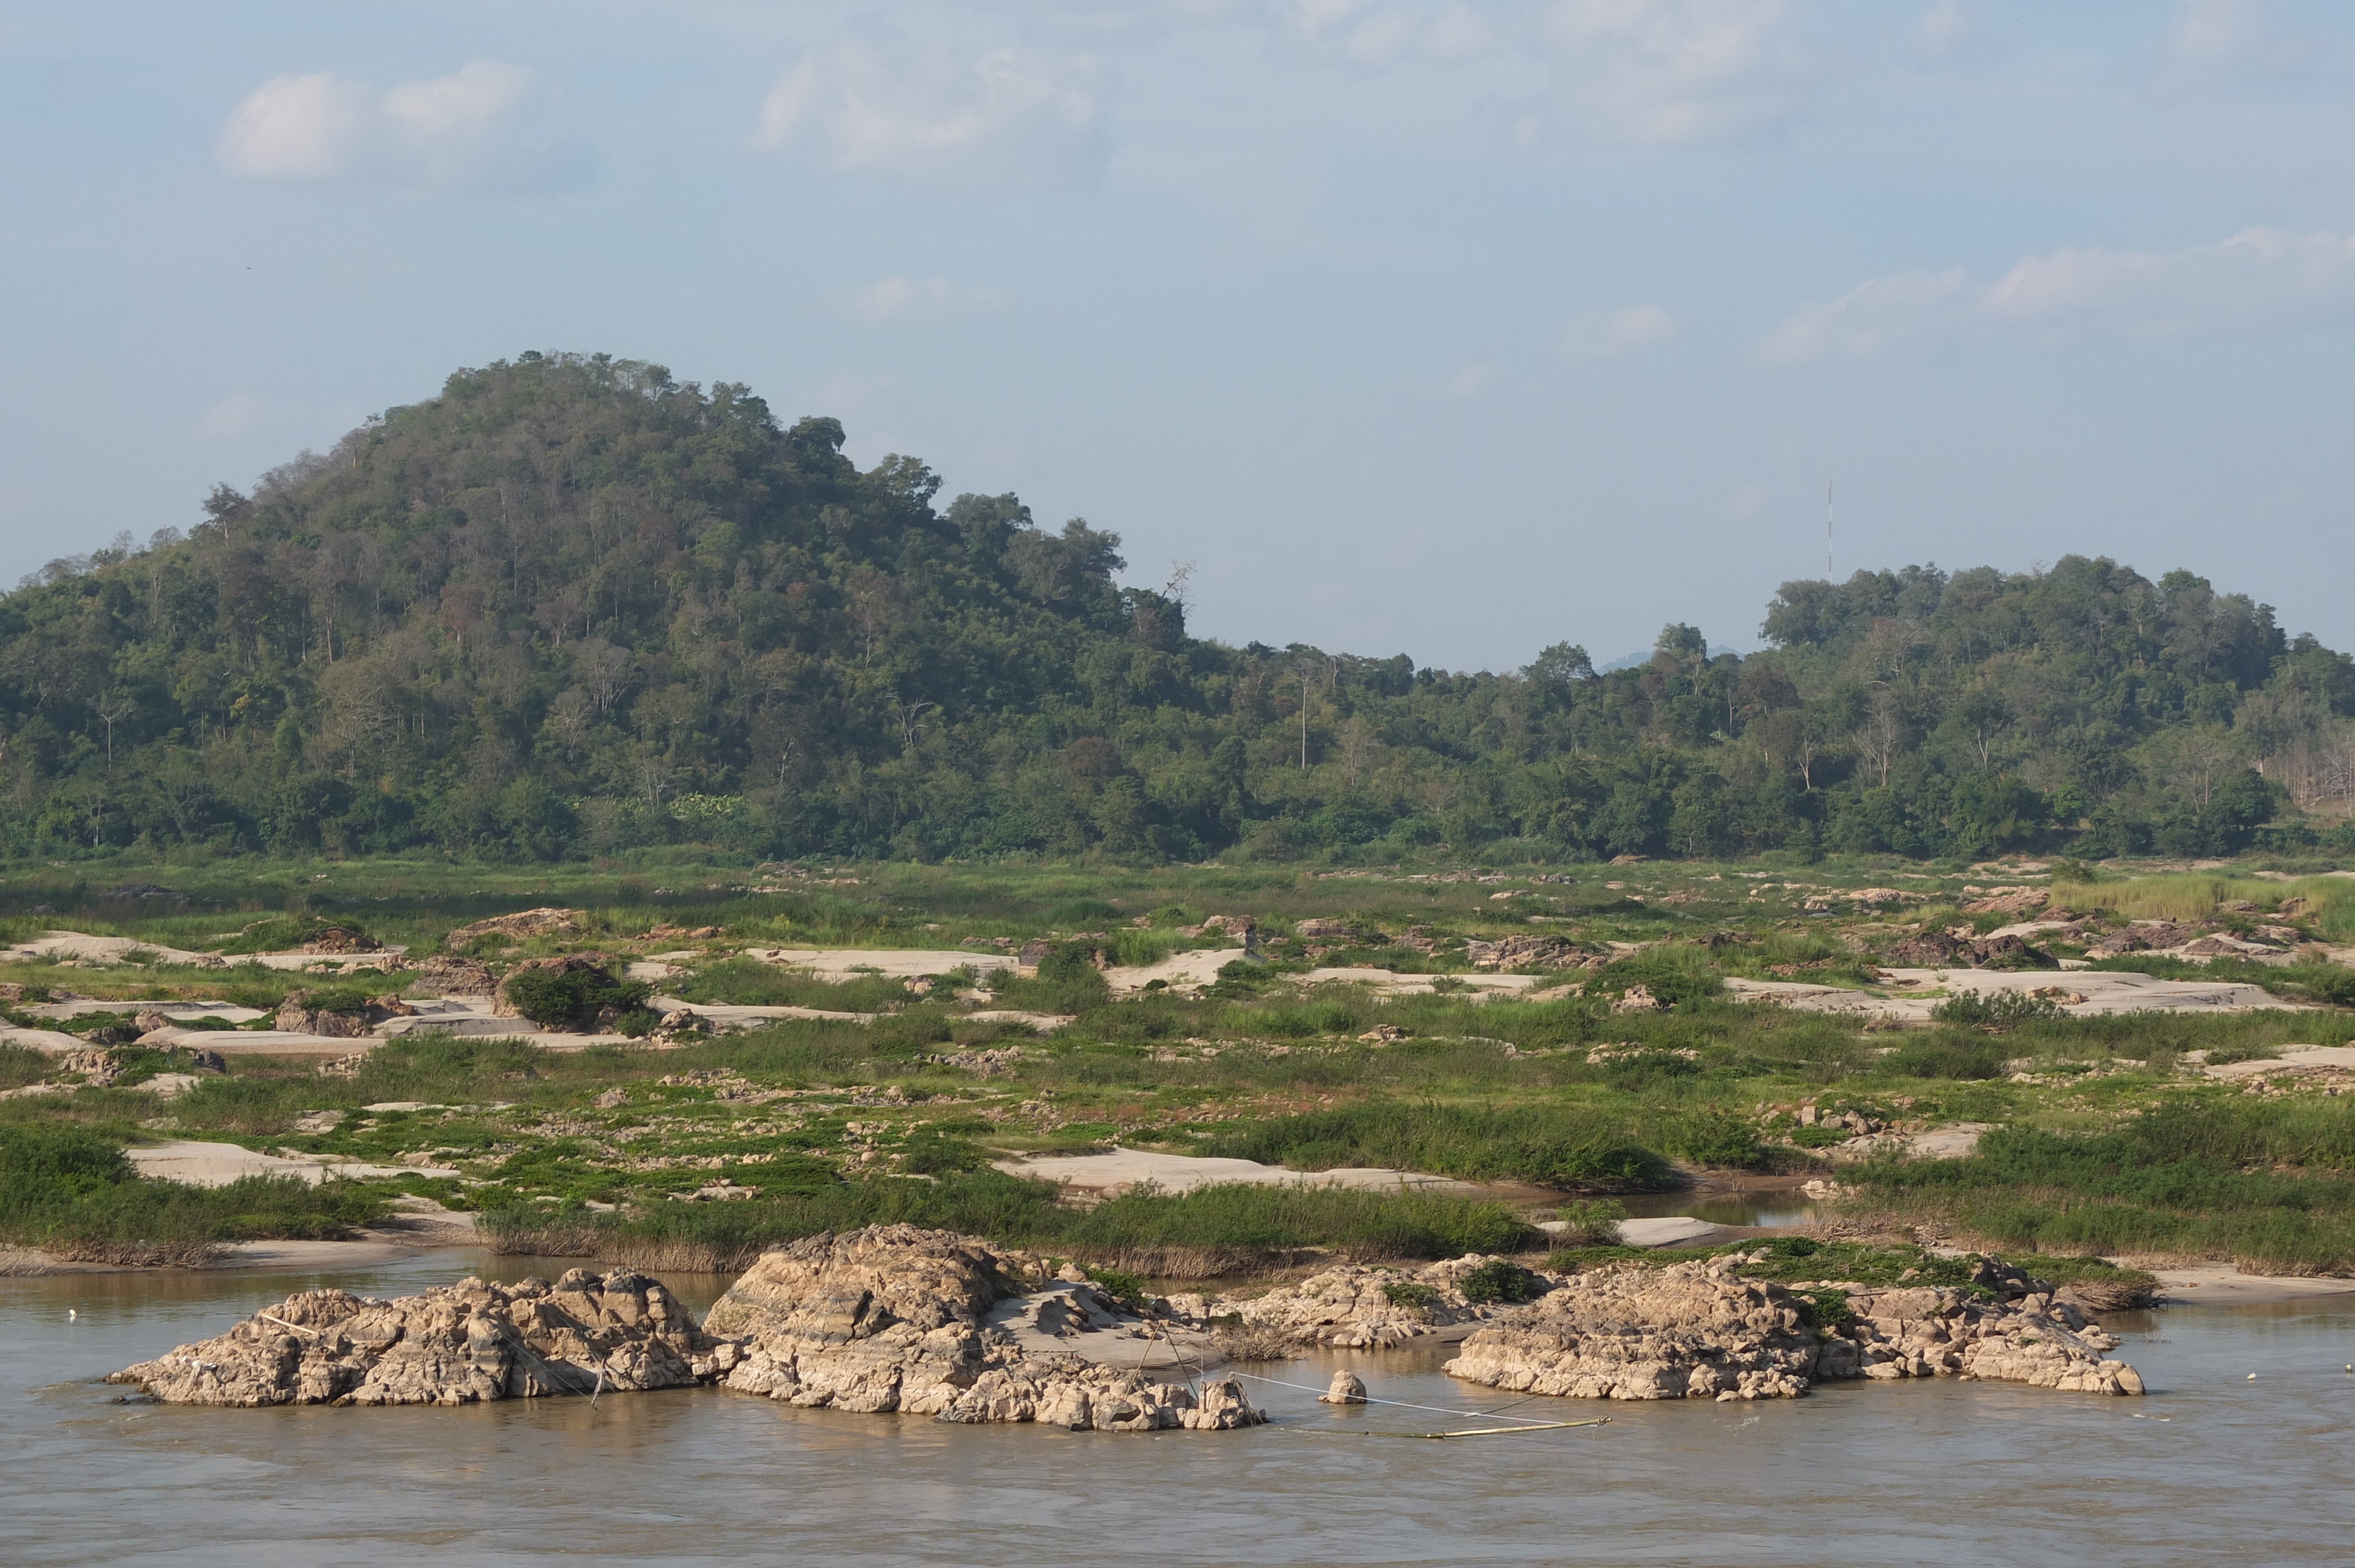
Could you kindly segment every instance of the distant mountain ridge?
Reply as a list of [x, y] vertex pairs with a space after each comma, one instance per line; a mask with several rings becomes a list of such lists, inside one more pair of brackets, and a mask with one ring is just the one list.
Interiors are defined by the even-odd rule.
[[2337, 843], [2355, 794], [2355, 660], [2279, 630], [2269, 609], [2179, 571], [2152, 582], [2114, 562], [2069, 556], [2042, 575], [1921, 567], [1783, 585], [1766, 610], [1766, 651], [1741, 657], [1671, 625], [1652, 654], [1601, 671], [1567, 641], [1515, 672], [1451, 674], [1391, 657], [1194, 639], [1177, 597], [1118, 584], [1119, 536], [1078, 519], [1045, 530], [1014, 495], [939, 497], [939, 478], [902, 455], [858, 471], [833, 418], [783, 423], [744, 386], [677, 384], [661, 366], [597, 355], [531, 354], [452, 376], [437, 398], [392, 410], [241, 493], [217, 487], [192, 531], [58, 564], [0, 604], [0, 853], [60, 858], [133, 844], [354, 854], [425, 846], [479, 855], [548, 859], [687, 841], [753, 853], [1390, 858], [1430, 849], [1537, 857], [1837, 850], [1971, 856], [2009, 847], [2190, 853]]

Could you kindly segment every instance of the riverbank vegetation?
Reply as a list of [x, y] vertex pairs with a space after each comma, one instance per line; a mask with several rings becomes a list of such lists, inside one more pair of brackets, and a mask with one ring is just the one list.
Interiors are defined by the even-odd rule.
[[123, 1264], [191, 1266], [208, 1261], [224, 1243], [252, 1239], [341, 1239], [387, 1213], [385, 1194], [357, 1182], [327, 1182], [314, 1187], [296, 1179], [252, 1177], [211, 1189], [139, 1178], [119, 1143], [87, 1127], [19, 1120], [0, 1123], [0, 1245], [37, 1248], [59, 1259]]
[[[2209, 1069], [2355, 1040], [2355, 1014], [2340, 1006], [2350, 879], [2104, 866], [2092, 883], [2021, 864], [1960, 870], [1833, 861], [1769, 873], [1653, 863], [1543, 874], [1478, 867], [1322, 874], [1279, 867], [773, 865], [754, 874], [674, 865], [662, 884], [592, 868], [501, 872], [419, 862], [305, 863], [254, 879], [218, 863], [131, 893], [90, 887], [74, 866], [41, 868], [11, 892], [56, 910], [10, 917], [0, 938], [24, 943], [59, 925], [121, 938], [112, 959], [13, 950], [0, 963], [0, 1136], [72, 1133], [84, 1149], [181, 1137], [415, 1171], [379, 1182], [185, 1191], [78, 1165], [80, 1187], [23, 1186], [5, 1234], [58, 1247], [202, 1246], [248, 1234], [332, 1234], [396, 1192], [477, 1211], [501, 1246], [728, 1261], [774, 1240], [881, 1219], [942, 1224], [1144, 1274], [1186, 1278], [1323, 1250], [1408, 1257], [1544, 1245], [1526, 1227], [1558, 1214], [1593, 1242], [1592, 1203], [1691, 1184], [1836, 1182], [1824, 1220], [2019, 1251], [2228, 1258], [2281, 1273], [2355, 1270], [2355, 1098], [2330, 1072], [2213, 1077]], [[426, 992], [424, 957], [456, 948], [497, 970], [567, 950], [664, 965], [651, 1004], [809, 1006], [833, 1014], [551, 1050], [535, 1042], [424, 1031], [368, 1042], [335, 1062], [239, 1050], [225, 1019], [168, 1044], [102, 1044], [155, 1000], [206, 998], [271, 1012], [290, 991]], [[1024, 1157], [1121, 1148], [1249, 1159], [1301, 1171], [1374, 1166], [1499, 1184], [1493, 1198], [1257, 1189], [1123, 1195], [1088, 1208], [995, 1168]], [[1966, 1015], [1942, 970], [1907, 993], [1888, 967], [1928, 932], [1980, 940], [2011, 922], [2029, 930], [2036, 1007]], [[2149, 971], [2276, 987], [2290, 1008], [2085, 1013], [2070, 991], [2135, 958]], [[783, 945], [939, 953], [936, 978], [905, 980], [857, 963], [823, 974], [773, 959]], [[2087, 957], [2138, 917], [2217, 934], [2208, 958]], [[512, 938], [460, 928], [550, 897], [577, 900], [565, 921]], [[342, 931], [292, 969], [263, 968], [248, 931]], [[1116, 961], [1191, 955], [1197, 979], [1146, 989]], [[1912, 1158], [1909, 1139], [1951, 1128], [1988, 1128], [1963, 1158]], [[1945, 1010], [1945, 1023], [1875, 1016], [1912, 994]], [[1846, 1011], [1774, 1002], [1772, 984], [1798, 985]], [[24, 1042], [73, 1032], [77, 1062]], [[1028, 948], [1037, 976], [982, 972]], [[195, 1082], [169, 1099], [148, 1087], [162, 1075]]]

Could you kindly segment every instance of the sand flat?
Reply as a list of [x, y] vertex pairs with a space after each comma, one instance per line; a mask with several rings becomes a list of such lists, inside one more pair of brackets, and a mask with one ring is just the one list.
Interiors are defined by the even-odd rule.
[[920, 978], [944, 974], [967, 966], [978, 972], [1018, 968], [1018, 959], [1012, 954], [968, 949], [837, 949], [780, 948], [748, 948], [741, 955], [763, 962], [842, 979], [866, 969], [898, 978]]
[[1377, 1168], [1343, 1168], [1310, 1172], [1269, 1166], [1247, 1160], [1188, 1156], [1116, 1148], [1110, 1152], [999, 1161], [996, 1168], [1014, 1175], [1061, 1182], [1082, 1193], [1111, 1197], [1143, 1181], [1152, 1181], [1164, 1192], [1176, 1193], [1217, 1184], [1337, 1186], [1376, 1191], [1414, 1190], [1472, 1194], [1490, 1192], [1487, 1186], [1428, 1174]]
[[1961, 994], [1990, 995], [2052, 989], [2083, 996], [2083, 1001], [2063, 1004], [2068, 1013], [2084, 1015], [2157, 1012], [2232, 1013], [2264, 1010], [2307, 1011], [2299, 1004], [2284, 1001], [2254, 984], [2162, 980], [2127, 971], [2026, 971], [1910, 968], [1883, 970], [1886, 979], [1872, 989], [1888, 993], [1877, 996], [1864, 990], [1792, 981], [1727, 977], [1726, 993], [1735, 1001], [1774, 1003], [1796, 1010], [1926, 1023], [1938, 1001]]

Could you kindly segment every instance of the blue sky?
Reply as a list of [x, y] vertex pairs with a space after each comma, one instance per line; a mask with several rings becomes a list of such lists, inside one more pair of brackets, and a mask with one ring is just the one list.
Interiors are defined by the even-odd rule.
[[1516, 666], [1559, 640], [1622, 654], [1675, 618], [1745, 648], [1777, 581], [1822, 572], [1824, 482], [1838, 483], [1839, 571], [1922, 560], [2025, 569], [2071, 552], [2114, 555], [2152, 575], [2183, 565], [2277, 605], [2286, 624], [2355, 647], [2349, 545], [2355, 498], [2355, 6], [2288, 0], [2045, 5], [1960, 0], [978, 0], [954, 7], [754, 4], [54, 5], [0, 3], [0, 581], [129, 532], [189, 524], [215, 479], [240, 483], [385, 407], [429, 397], [450, 370], [540, 347], [654, 358], [685, 379], [748, 381], [784, 416], [837, 414], [861, 461], [910, 451], [960, 490], [1018, 491], [1049, 524], [1077, 514], [1125, 535], [1131, 580], [1158, 586], [1187, 562], [1196, 630], [1478, 667]]

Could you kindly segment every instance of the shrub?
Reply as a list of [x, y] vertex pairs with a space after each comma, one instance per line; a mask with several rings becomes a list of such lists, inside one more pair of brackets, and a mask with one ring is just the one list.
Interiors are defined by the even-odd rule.
[[652, 990], [646, 983], [619, 980], [606, 969], [592, 968], [523, 969], [510, 976], [506, 983], [506, 996], [521, 1015], [544, 1027], [584, 1031], [593, 1027], [608, 1007], [618, 1015], [645, 1011], [643, 1004]]
[[1723, 1111], [1700, 1111], [1675, 1119], [1666, 1128], [1664, 1141], [1671, 1153], [1702, 1166], [1723, 1168], [1748, 1168], [1759, 1162], [1765, 1155], [1756, 1129], [1748, 1120]]
[[1985, 992], [1966, 992], [1952, 996], [1933, 1007], [1930, 1016], [1934, 1022], [1999, 1031], [2028, 1022], [2065, 1017], [2062, 1008], [2053, 1001], [2013, 990]]
[[1554, 1234], [1561, 1247], [1606, 1246], [1617, 1244], [1620, 1224], [1628, 1217], [1625, 1205], [1609, 1198], [1570, 1202], [1558, 1209], [1556, 1216], [1566, 1227]]
[[2003, 1076], [2006, 1054], [2002, 1047], [1970, 1039], [1935, 1038], [1911, 1042], [1881, 1060], [1880, 1070], [1903, 1076], [1965, 1081], [1985, 1081]]
[[1143, 1278], [1135, 1273], [1114, 1267], [1096, 1266], [1085, 1269], [1091, 1282], [1114, 1300], [1133, 1309], [1142, 1308], [1149, 1295]]
[[1458, 1287], [1467, 1301], [1476, 1305], [1521, 1302], [1533, 1299], [1546, 1289], [1543, 1281], [1508, 1259], [1500, 1257], [1490, 1259], [1464, 1277]]

